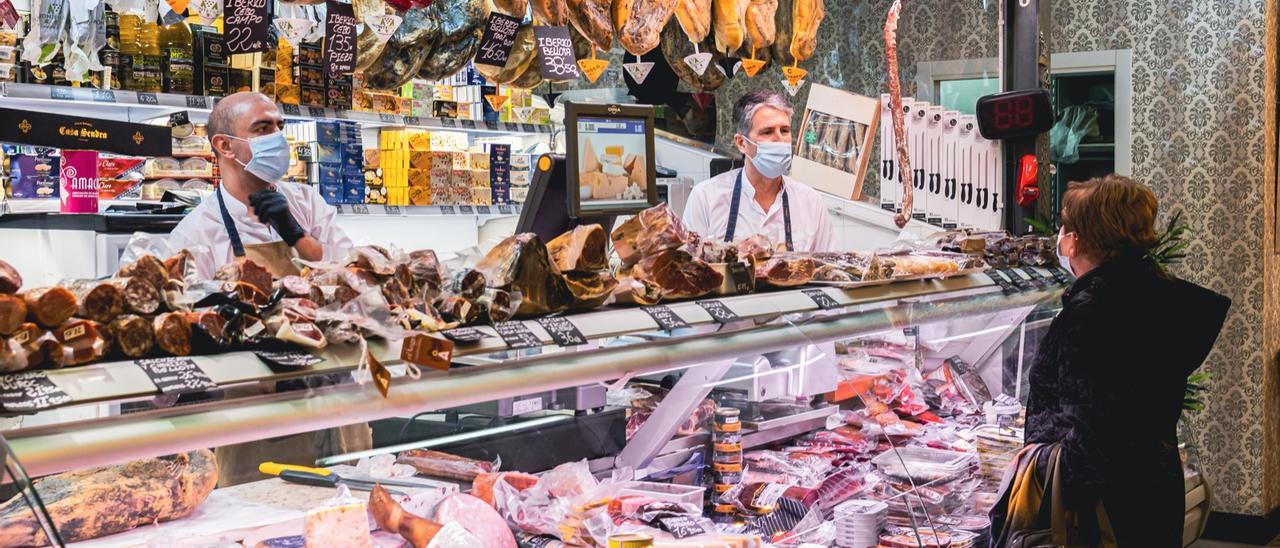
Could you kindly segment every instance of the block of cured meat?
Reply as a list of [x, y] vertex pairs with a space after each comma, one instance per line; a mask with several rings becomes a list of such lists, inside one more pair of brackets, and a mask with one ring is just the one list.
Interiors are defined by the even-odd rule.
[[496, 246], [477, 264], [476, 269], [484, 274], [489, 286], [519, 293], [522, 299], [516, 316], [544, 315], [565, 310], [571, 302], [573, 297], [559, 271], [551, 261], [546, 247], [534, 233], [524, 233], [508, 237]]
[[4, 336], [11, 335], [23, 326], [27, 319], [28, 311], [24, 300], [20, 297], [4, 293], [0, 293], [0, 336]]
[[512, 318], [518, 307], [518, 299], [514, 298], [511, 293], [500, 289], [489, 288], [474, 302], [480, 310], [480, 317], [492, 323], [504, 322]]
[[368, 511], [380, 529], [400, 535], [415, 548], [425, 548], [443, 527], [440, 523], [435, 522], [408, 512], [380, 485], [376, 485], [370, 493]]
[[58, 342], [71, 352], [63, 365], [69, 366], [86, 364], [103, 358], [109, 350], [108, 342], [103, 333], [102, 325], [91, 320], [73, 319], [65, 322], [51, 331]]
[[769, 48], [774, 42], [776, 38], [776, 23], [775, 18], [778, 7], [778, 0], [749, 0], [745, 16], [745, 26], [753, 51]]
[[437, 300], [434, 306], [439, 312], [443, 319], [447, 321], [468, 324], [477, 320], [479, 316], [480, 310], [478, 306], [470, 300], [456, 295], [450, 295]]
[[547, 245], [553, 261], [562, 272], [575, 271], [596, 271], [608, 269], [607, 243], [608, 237], [603, 228], [596, 223], [583, 226], [579, 226], [551, 240]]
[[479, 298], [484, 292], [487, 286], [485, 274], [475, 269], [469, 269], [463, 268], [455, 271], [450, 278], [449, 282], [444, 289], [446, 293], [473, 300]]
[[461, 38], [450, 42], [442, 42], [433, 49], [430, 56], [423, 62], [417, 74], [418, 78], [430, 80], [441, 80], [451, 77], [467, 65], [475, 56], [478, 51], [484, 32], [483, 25], [478, 25], [471, 29], [470, 34], [465, 35]]
[[36, 323], [45, 327], [55, 327], [73, 316], [78, 308], [75, 296], [70, 290], [64, 287], [43, 287], [26, 290], [20, 293], [25, 302], [29, 318]]
[[152, 284], [144, 278], [117, 278], [106, 280], [106, 282], [115, 285], [122, 294], [125, 312], [142, 315], [150, 315], [156, 313], [163, 302], [159, 287]]
[[369, 271], [379, 276], [389, 276], [393, 274], [394, 270], [393, 262], [389, 251], [379, 246], [373, 246], [357, 246], [351, 250], [354, 265]]
[[368, 513], [367, 506], [362, 500], [348, 503], [314, 508], [307, 512], [304, 523], [303, 545], [307, 548], [371, 548], [372, 544], [368, 522]]
[[152, 255], [147, 254], [143, 255], [133, 262], [123, 266], [119, 271], [117, 277], [139, 277], [148, 281], [158, 288], [169, 278], [169, 273], [162, 261]]
[[155, 340], [158, 347], [166, 353], [176, 356], [185, 356], [191, 354], [191, 327], [182, 313], [165, 313], [157, 316], [153, 319], [152, 324]]
[[0, 260], [0, 294], [13, 294], [20, 290], [23, 284], [22, 277], [14, 267], [5, 261]]
[[694, 258], [683, 250], [671, 249], [645, 258], [633, 268], [632, 274], [635, 278], [652, 282], [661, 288], [661, 294], [664, 299], [679, 299], [700, 297], [717, 289], [725, 277], [705, 262]]
[[115, 347], [127, 358], [142, 358], [149, 354], [154, 346], [155, 336], [151, 323], [142, 317], [134, 315], [122, 315], [113, 320], [107, 327], [115, 343]]
[[570, 308], [576, 310], [595, 308], [604, 304], [618, 286], [618, 282], [614, 276], [607, 271], [590, 272], [570, 271], [563, 274], [566, 282], [573, 295], [573, 302]]
[[540, 23], [547, 26], [564, 26], [568, 24], [569, 20], [569, 8], [566, 0], [530, 0], [532, 6], [533, 18]]
[[567, 0], [569, 21], [595, 48], [606, 52], [612, 49], [614, 34], [614, 27], [611, 20], [611, 0]]
[[[40, 367], [45, 363], [44, 353], [40, 342], [42, 338], [52, 339], [52, 335], [49, 335], [34, 323], [25, 323], [6, 338], [0, 336], [0, 343], [7, 342], [10, 346], [9, 350], [15, 354], [9, 357], [10, 362], [5, 365], [4, 371], [12, 371]], [[21, 360], [17, 359], [20, 354]]]
[[536, 66], [537, 49], [532, 25], [524, 25], [519, 28], [514, 37], [514, 42], [505, 65], [501, 67], [483, 64], [475, 64], [476, 69], [488, 80], [502, 84], [509, 84], [514, 81], [520, 76], [531, 66]]
[[471, 459], [437, 451], [415, 449], [400, 453], [397, 458], [396, 463], [410, 465], [423, 475], [457, 480], [472, 481], [480, 474], [494, 472], [493, 463]]
[[615, 250], [625, 266], [633, 265], [643, 258], [668, 250], [679, 248], [691, 240], [691, 234], [686, 230], [678, 216], [663, 202], [657, 206], [647, 209], [629, 219], [612, 232], [611, 237]]
[[811, 58], [816, 50], [818, 29], [825, 16], [824, 0], [792, 0], [792, 39], [790, 49], [791, 56], [798, 62], [803, 62]]
[[[699, 74], [683, 60], [694, 53], [694, 43], [684, 39], [686, 37], [679, 25], [669, 23], [664, 33], [661, 46], [664, 58], [679, 78], [695, 92], [711, 92], [722, 86], [725, 80], [725, 72], [717, 66], [723, 57], [714, 47], [714, 41], [709, 38], [699, 42], [699, 52], [710, 53], [712, 57], [707, 69]], [[688, 128], [693, 117], [698, 111], [691, 107], [685, 117], [685, 124]], [[707, 4], [707, 20], [710, 25], [710, 0], [705, 0]]]
[[221, 266], [214, 275], [215, 279], [231, 282], [243, 282], [253, 286], [264, 294], [271, 294], [273, 286], [273, 276], [266, 268], [247, 258], [240, 258]]
[[323, 292], [317, 287], [309, 281], [299, 276], [291, 275], [280, 279], [280, 287], [284, 289], [286, 296], [294, 298], [306, 299], [317, 303], [323, 301]]
[[193, 277], [195, 270], [195, 265], [191, 254], [188, 250], [184, 249], [170, 257], [163, 262], [170, 280], [187, 281], [189, 277]]
[[654, 305], [661, 301], [662, 295], [662, 288], [657, 284], [649, 280], [637, 279], [629, 276], [619, 279], [613, 294], [615, 302], [625, 304], [632, 304], [644, 306]]
[[618, 40], [629, 53], [638, 56], [647, 53], [659, 45], [662, 31], [673, 14], [677, 0], [614, 0], [612, 4], [613, 23], [618, 35]]
[[[111, 466], [90, 468], [35, 479], [34, 487], [40, 494], [49, 516], [65, 542], [81, 542], [155, 523], [180, 519], [190, 515], [209, 495], [217, 482], [218, 470], [212, 451], [203, 449], [175, 455], [137, 460]], [[42, 546], [50, 543], [31, 512], [23, 495], [19, 494], [0, 506], [0, 546]]]
[[82, 280], [65, 284], [75, 295], [78, 302], [76, 316], [102, 323], [108, 323], [124, 312], [124, 300], [123, 293], [117, 285], [106, 281]]
[[226, 319], [217, 313], [210, 311], [196, 311], [182, 313], [191, 327], [192, 335], [192, 349], [205, 353], [224, 350], [229, 346], [230, 342]]
[[678, 0], [675, 6], [675, 15], [680, 26], [691, 43], [701, 43], [708, 36], [711, 26], [712, 0]]
[[736, 52], [744, 42], [746, 33], [745, 28], [745, 13], [749, 0], [713, 0], [713, 19], [715, 35], [716, 50], [726, 55], [730, 55]]
[[814, 260], [808, 257], [783, 257], [779, 256], [770, 259], [756, 268], [756, 278], [758, 282], [777, 287], [792, 287], [807, 284], [812, 280], [817, 266]]
[[513, 534], [505, 519], [491, 506], [482, 500], [470, 495], [459, 493], [447, 497], [436, 506], [434, 519], [442, 524], [458, 523], [479, 540], [488, 548], [518, 548]]

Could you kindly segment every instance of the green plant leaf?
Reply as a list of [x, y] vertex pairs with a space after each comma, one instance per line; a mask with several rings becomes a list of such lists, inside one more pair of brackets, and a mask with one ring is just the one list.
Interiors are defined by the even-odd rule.
[[1024, 220], [1033, 232], [1037, 233], [1043, 236], [1054, 236], [1057, 231], [1050, 227], [1049, 223], [1033, 218], [1024, 218]]

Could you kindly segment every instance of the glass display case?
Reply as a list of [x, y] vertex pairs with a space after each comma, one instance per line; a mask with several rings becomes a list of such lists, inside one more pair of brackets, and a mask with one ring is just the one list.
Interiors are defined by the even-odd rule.
[[[444, 338], [435, 336], [439, 369], [406, 370], [404, 342], [369, 342], [367, 360], [356, 345], [334, 345], [303, 357], [240, 352], [188, 358], [179, 370], [203, 372], [209, 386], [163, 392], [138, 362], [115, 362], [45, 372], [47, 380], [66, 394], [66, 403], [8, 419], [7, 446], [31, 477], [50, 476], [31, 485], [6, 477], [11, 500], [0, 520], [0, 544], [44, 542], [49, 534], [9, 526], [32, 512], [17, 506], [40, 496], [63, 541], [162, 546], [169, 541], [256, 544], [264, 539], [309, 534], [324, 523], [316, 509], [340, 508], [339, 492], [361, 504], [370, 497], [368, 480], [387, 483], [399, 503], [429, 518], [437, 501], [467, 491], [491, 504], [525, 543], [541, 534], [568, 543], [605, 545], [611, 535], [642, 532], [643, 516], [624, 502], [639, 497], [678, 504], [692, 512], [687, 530], [665, 522], [649, 533], [657, 539], [735, 534], [754, 543], [843, 542], [837, 536], [868, 538], [861, 524], [875, 522], [877, 536], [897, 526], [971, 532], [992, 503], [1002, 464], [1021, 445], [1020, 412], [1031, 355], [1057, 309], [1062, 286], [1047, 269], [1009, 269], [933, 280], [903, 281], [853, 289], [810, 287], [641, 308], [615, 308], [586, 313], [455, 333], [451, 356]], [[130, 466], [162, 475], [116, 485], [112, 497], [75, 499], [100, 487], [93, 478]], [[161, 510], [145, 519], [98, 518], [118, 513], [142, 497]], [[575, 503], [554, 508], [529, 493], [540, 486]], [[328, 476], [264, 465], [269, 462], [329, 469]], [[398, 531], [374, 531], [375, 542], [401, 542]], [[167, 467], [137, 465], [166, 458]], [[376, 379], [391, 374], [384, 394]], [[521, 492], [515, 478], [530, 478]]]

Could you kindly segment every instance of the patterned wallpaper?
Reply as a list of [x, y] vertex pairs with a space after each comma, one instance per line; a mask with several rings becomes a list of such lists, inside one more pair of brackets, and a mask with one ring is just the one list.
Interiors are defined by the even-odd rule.
[[[1272, 198], [1264, 184], [1264, 0], [1136, 0], [1128, 2], [1075, 0], [1054, 2], [1049, 40], [1053, 52], [1129, 49], [1133, 50], [1133, 174], [1156, 190], [1164, 216], [1181, 209], [1192, 230], [1188, 257], [1175, 274], [1227, 295], [1235, 302], [1222, 336], [1204, 367], [1214, 376], [1204, 410], [1191, 420], [1192, 443], [1215, 492], [1216, 511], [1261, 515], [1280, 504], [1280, 442], [1275, 438], [1280, 421], [1274, 356], [1280, 343], [1264, 338], [1264, 308], [1269, 333], [1280, 334], [1280, 294], [1266, 307], [1266, 296], [1280, 290], [1280, 280], [1274, 280], [1271, 293], [1264, 292], [1264, 271], [1280, 278], [1280, 257], [1264, 254], [1266, 199]], [[812, 72], [809, 80], [873, 97], [884, 89], [882, 27], [889, 0], [869, 0], [854, 2], [827, 1], [827, 17], [819, 31], [819, 53], [804, 65]], [[995, 2], [967, 0], [960, 2], [910, 2], [904, 7], [899, 34], [904, 95], [913, 94], [916, 61], [994, 57], [997, 14]], [[754, 79], [734, 77], [718, 93], [721, 144], [731, 140], [729, 108], [744, 90], [762, 85], [782, 92], [779, 70], [772, 66]], [[867, 196], [878, 196], [878, 179], [869, 176], [864, 188]], [[798, 112], [806, 101], [805, 89], [793, 99]]]

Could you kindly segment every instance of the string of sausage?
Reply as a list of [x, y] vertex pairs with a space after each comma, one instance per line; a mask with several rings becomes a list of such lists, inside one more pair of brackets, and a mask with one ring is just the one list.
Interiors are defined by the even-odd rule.
[[911, 218], [913, 206], [913, 188], [910, 177], [911, 170], [906, 141], [905, 125], [897, 50], [897, 38], [896, 34], [901, 6], [901, 0], [894, 0], [888, 13], [884, 29], [885, 48], [888, 74], [888, 84], [892, 107], [892, 120], [895, 134], [896, 148], [899, 164], [898, 172], [903, 186], [903, 201], [901, 210], [895, 217], [895, 222], [899, 228], [904, 228]]

